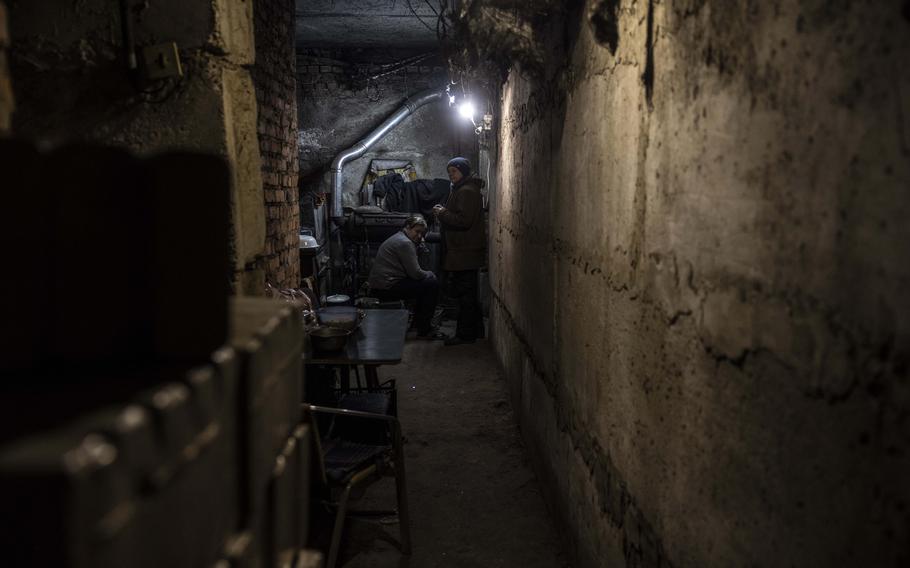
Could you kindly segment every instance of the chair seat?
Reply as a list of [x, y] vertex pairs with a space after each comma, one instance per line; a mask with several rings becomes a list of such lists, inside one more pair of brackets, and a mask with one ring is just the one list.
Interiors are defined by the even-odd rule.
[[343, 409], [361, 411], [384, 415], [390, 415], [392, 408], [392, 395], [390, 391], [384, 392], [369, 392], [347, 393], [342, 395], [338, 401], [338, 407]]
[[374, 461], [381, 461], [382, 456], [391, 450], [389, 446], [380, 446], [337, 440], [323, 441], [325, 452], [323, 458], [325, 466], [326, 477], [334, 484], [340, 485], [346, 483], [352, 475]]

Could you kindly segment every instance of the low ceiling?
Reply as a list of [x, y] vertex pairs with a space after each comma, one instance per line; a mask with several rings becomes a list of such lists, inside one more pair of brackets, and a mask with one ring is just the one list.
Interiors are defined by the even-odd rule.
[[296, 38], [298, 46], [311, 48], [360, 47], [423, 49], [438, 46], [437, 29], [442, 30], [438, 15], [443, 6], [448, 6], [448, 13], [455, 8], [456, 0], [296, 0]]

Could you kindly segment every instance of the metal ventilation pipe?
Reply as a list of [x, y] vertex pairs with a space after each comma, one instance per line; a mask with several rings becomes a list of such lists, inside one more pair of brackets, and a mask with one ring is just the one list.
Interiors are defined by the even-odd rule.
[[372, 146], [380, 140], [407, 117], [421, 107], [427, 104], [443, 98], [444, 91], [431, 89], [420, 93], [406, 100], [403, 106], [390, 116], [380, 125], [359, 142], [336, 156], [331, 164], [332, 174], [332, 204], [331, 215], [333, 222], [337, 225], [341, 225], [344, 217], [342, 202], [342, 192], [343, 168], [346, 163], [361, 156]]

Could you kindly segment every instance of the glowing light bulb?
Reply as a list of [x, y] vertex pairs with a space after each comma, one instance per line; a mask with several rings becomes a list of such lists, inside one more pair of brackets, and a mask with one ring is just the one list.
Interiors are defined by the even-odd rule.
[[463, 118], [468, 119], [473, 119], [475, 112], [474, 106], [470, 101], [466, 101], [459, 106], [459, 113]]

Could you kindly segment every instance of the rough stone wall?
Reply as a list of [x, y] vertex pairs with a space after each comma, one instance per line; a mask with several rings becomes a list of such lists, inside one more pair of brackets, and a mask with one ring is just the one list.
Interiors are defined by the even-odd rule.
[[253, 19], [252, 0], [214, 0], [188, 3], [172, 0], [153, 2], [132, 2], [137, 47], [176, 41], [181, 55], [184, 75], [179, 81], [169, 79], [141, 92], [132, 86], [125, 70], [118, 3], [105, 0], [88, 0], [77, 2], [16, 2], [9, 5], [12, 41], [12, 78], [18, 105], [12, 128], [15, 134], [53, 144], [69, 141], [91, 141], [126, 147], [143, 154], [173, 147], [222, 154], [233, 165], [232, 194], [235, 267], [239, 290], [262, 291], [261, 276], [254, 262], [265, 246], [265, 228], [260, 157], [256, 136], [256, 99], [248, 67], [254, 63]]
[[[319, 193], [329, 190], [328, 166], [338, 153], [354, 144], [401, 106], [407, 97], [430, 88], [444, 89], [448, 80], [448, 74], [436, 57], [401, 66], [394, 65], [421, 54], [407, 51], [377, 55], [368, 50], [308, 50], [300, 50], [298, 57], [298, 102], [300, 131], [298, 143], [300, 162], [301, 190]], [[462, 154], [472, 159], [476, 153], [476, 137], [469, 122], [462, 120], [443, 101], [420, 108], [360, 158], [349, 162], [344, 169], [344, 205], [359, 205], [357, 195], [372, 159], [411, 159], [420, 178], [446, 177], [445, 165], [451, 157]]]
[[267, 282], [280, 287], [297, 287], [299, 283], [299, 222], [297, 132], [296, 67], [294, 35], [294, 0], [262, 0], [255, 3], [254, 24], [256, 44], [256, 63], [252, 70], [257, 99], [259, 148], [262, 160], [263, 189], [266, 217], [266, 241], [263, 256], [259, 261], [264, 268]]
[[577, 566], [893, 566], [910, 564], [910, 386], [907, 375], [910, 352], [910, 261], [910, 196], [910, 97], [910, 12], [904, 2], [622, 1], [590, 1], [547, 34], [548, 76], [534, 81], [513, 67], [502, 91], [497, 192], [491, 203], [491, 270], [493, 339], [539, 471], [569, 536]]

